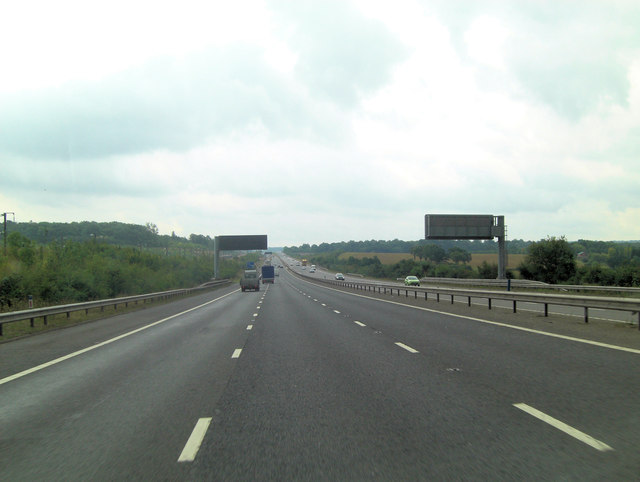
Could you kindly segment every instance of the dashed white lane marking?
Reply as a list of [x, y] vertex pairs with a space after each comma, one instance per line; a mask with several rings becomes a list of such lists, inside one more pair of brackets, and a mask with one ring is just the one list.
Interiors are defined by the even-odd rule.
[[253, 329], [253, 325], [251, 324], [250, 323], [247, 327], [247, 330], [251, 330]]
[[333, 313], [340, 314], [340, 311], [336, 310], [332, 310], [335, 312]]
[[232, 358], [239, 358], [240, 355], [242, 351], [242, 349], [235, 349], [231, 357]]
[[359, 321], [355, 321], [354, 319], [354, 323], [362, 327], [363, 327], [367, 326], [363, 323]]
[[259, 306], [257, 306], [256, 309], [258, 309], [258, 310], [262, 308]]
[[195, 458], [209, 426], [211, 422], [212, 418], [200, 418], [196, 424], [183, 450], [178, 459], [178, 462], [192, 462]]
[[576, 342], [636, 354], [640, 354], [640, 349], [626, 347], [608, 344], [591, 340], [579, 338], [537, 330], [529, 328], [492, 321], [471, 316], [455, 314], [423, 307], [415, 306], [388, 300], [385, 300], [355, 293], [351, 293], [327, 287], [321, 286], [322, 289], [339, 292], [345, 294], [356, 297], [364, 298], [380, 302], [404, 307], [410, 309], [414, 309], [462, 319], [465, 319], [487, 324], [521, 331]]
[[554, 427], [584, 443], [600, 451], [612, 451], [614, 449], [608, 445], [592, 437], [587, 434], [576, 429], [524, 403], [516, 403], [514, 406], [540, 420], [549, 424]]
[[80, 350], [55, 359], [7, 377], [0, 379], [0, 385], [4, 384], [27, 375], [41, 370], [77, 356], [114, 342], [175, 318], [208, 305], [233, 294], [240, 291], [240, 288], [215, 299], [168, 317], [154, 322], [116, 337]]
[[252, 315], [254, 318], [258, 316], [258, 313], [255, 313]]
[[412, 353], [419, 353], [419, 352], [411, 347], [400, 342], [396, 342], [395, 344], [400, 347]]
[[317, 299], [313, 299], [314, 303], [315, 302], [319, 301]]
[[326, 304], [324, 303], [322, 303], [321, 306], [326, 307]]

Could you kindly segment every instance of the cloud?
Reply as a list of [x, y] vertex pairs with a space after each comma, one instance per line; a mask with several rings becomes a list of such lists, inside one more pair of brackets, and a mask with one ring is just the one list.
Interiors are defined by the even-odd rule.
[[393, 66], [406, 57], [406, 49], [391, 33], [382, 22], [364, 16], [348, 2], [334, 0], [319, 2], [310, 1], [270, 2], [281, 22], [281, 31], [289, 32], [289, 44], [299, 57], [295, 69], [298, 78], [314, 96], [319, 95], [332, 102], [348, 108], [355, 107], [362, 95], [370, 93], [384, 85], [389, 79]]
[[[609, 11], [599, 2], [465, 2], [359, 0], [352, 2], [252, 2], [246, 25], [240, 21], [247, 7], [182, 12], [174, 24], [166, 8], [143, 45], [132, 45], [133, 56], [97, 75], [72, 76], [35, 88], [11, 91], [0, 87], [0, 149], [3, 171], [0, 188], [7, 210], [19, 212], [20, 219], [67, 220], [90, 219], [156, 223], [163, 232], [219, 234], [266, 231], [275, 244], [370, 239], [420, 239], [425, 213], [505, 214], [511, 238], [539, 239], [547, 235], [617, 239], [640, 239], [637, 222], [640, 134], [640, 40], [635, 29], [636, 4], [613, 2]], [[202, 20], [184, 44], [172, 45], [170, 39], [153, 42], [167, 27], [183, 25], [197, 12], [215, 14], [215, 27], [224, 33], [209, 38]], [[132, 19], [126, 38], [133, 42], [135, 27]]]
[[19, 157], [62, 159], [86, 159], [163, 149], [182, 151], [251, 128], [262, 128], [274, 138], [312, 138], [323, 141], [336, 142], [342, 137], [341, 121], [331, 107], [316, 102], [298, 87], [266, 65], [260, 50], [252, 46], [235, 45], [198, 52], [179, 58], [161, 57], [108, 77], [99, 82], [79, 82], [39, 91], [28, 91], [0, 98], [0, 151]]
[[[636, 2], [623, 0], [610, 2], [591, 0], [578, 3], [568, 2], [543, 1], [514, 3], [495, 0], [484, 2], [453, 2], [437, 0], [428, 3], [428, 7], [446, 23], [452, 36], [452, 43], [463, 58], [509, 71], [522, 89], [512, 89], [512, 95], [527, 95], [533, 100], [548, 106], [569, 120], [576, 121], [599, 107], [602, 103], [626, 106], [630, 86], [627, 78], [628, 64], [639, 53], [640, 33], [636, 27], [640, 22], [640, 7]], [[476, 35], [483, 25], [493, 25], [497, 27], [489, 37]], [[506, 84], [497, 84], [503, 89]]]

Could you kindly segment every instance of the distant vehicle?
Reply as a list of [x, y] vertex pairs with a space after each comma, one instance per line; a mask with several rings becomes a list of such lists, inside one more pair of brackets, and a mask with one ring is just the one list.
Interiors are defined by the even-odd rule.
[[302, 259], [302, 266], [307, 266], [307, 259]]
[[304, 264], [301, 269], [304, 270], [306, 270], [306, 266]]
[[273, 284], [275, 281], [275, 270], [274, 266], [270, 265], [265, 265], [261, 267], [262, 273], [262, 284], [271, 283]]
[[343, 274], [341, 273], [336, 273], [335, 278], [337, 280], [345, 280], [345, 278]]
[[316, 272], [316, 268], [313, 266], [312, 266], [309, 271], [310, 273], [314, 273]]
[[313, 264], [312, 263], [311, 268], [315, 270], [316, 269], [316, 265]]
[[420, 280], [415, 276], [407, 276], [404, 281], [404, 284], [407, 286], [420, 286]]
[[259, 291], [260, 287], [260, 283], [257, 270], [253, 269], [253, 270], [246, 269], [248, 270], [244, 270], [242, 278], [240, 280], [240, 285], [243, 292], [250, 289], [252, 290]]

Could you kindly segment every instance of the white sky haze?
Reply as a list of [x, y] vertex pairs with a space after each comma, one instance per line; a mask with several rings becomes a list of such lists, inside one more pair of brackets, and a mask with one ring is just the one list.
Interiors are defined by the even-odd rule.
[[8, 1], [0, 0], [0, 210], [16, 212], [16, 221], [119, 221], [139, 224], [154, 222], [163, 234], [268, 234], [270, 246], [372, 239], [421, 239], [425, 213], [504, 214], [510, 239], [537, 240], [551, 235], [570, 239], [640, 240], [640, 3], [632, 0], [507, 2], [498, 0], [306, 1]]

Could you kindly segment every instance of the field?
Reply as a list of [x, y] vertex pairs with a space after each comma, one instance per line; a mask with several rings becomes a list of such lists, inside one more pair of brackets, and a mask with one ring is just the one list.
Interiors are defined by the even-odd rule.
[[[413, 259], [412, 255], [408, 253], [370, 253], [348, 252], [340, 255], [340, 259], [346, 259], [352, 256], [357, 259], [368, 257], [370, 258], [376, 256], [379, 258], [382, 264], [394, 264], [403, 259]], [[497, 253], [493, 254], [489, 253], [481, 253], [479, 254], [472, 254], [472, 259], [469, 265], [474, 268], [478, 266], [484, 261], [490, 264], [498, 264], [498, 257]], [[516, 269], [518, 266], [524, 259], [526, 255], [522, 254], [513, 254], [508, 256], [507, 269]]]

